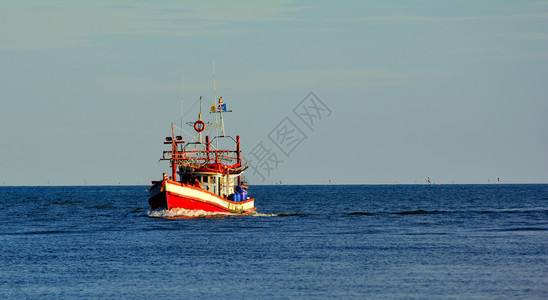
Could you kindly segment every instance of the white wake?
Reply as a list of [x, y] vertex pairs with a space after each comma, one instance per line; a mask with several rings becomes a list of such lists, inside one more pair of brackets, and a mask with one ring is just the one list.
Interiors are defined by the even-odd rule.
[[248, 214], [227, 213], [221, 212], [208, 212], [201, 210], [192, 210], [181, 208], [173, 208], [169, 210], [164, 208], [164, 209], [151, 210], [147, 211], [147, 216], [155, 218], [164, 218], [168, 219], [183, 218], [219, 218], [237, 216], [245, 216], [268, 217], [272, 217], [279, 216], [276, 214], [263, 214], [255, 212]]

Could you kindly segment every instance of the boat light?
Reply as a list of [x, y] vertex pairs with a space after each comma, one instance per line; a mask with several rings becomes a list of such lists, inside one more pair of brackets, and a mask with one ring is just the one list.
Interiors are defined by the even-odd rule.
[[181, 141], [183, 139], [182, 136], [176, 136], [176, 140]]
[[164, 139], [168, 142], [171, 142], [172, 140], [172, 138], [171, 137], [167, 137]]

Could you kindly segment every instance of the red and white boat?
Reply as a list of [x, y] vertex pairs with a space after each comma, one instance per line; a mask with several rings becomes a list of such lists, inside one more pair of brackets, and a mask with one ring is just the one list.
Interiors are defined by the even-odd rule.
[[[246, 182], [242, 177], [247, 165], [242, 163], [242, 157], [240, 147], [240, 136], [233, 137], [225, 135], [222, 114], [227, 111], [221, 96], [211, 108], [211, 113], [217, 113], [220, 118], [220, 125], [203, 122], [201, 116], [201, 97], [200, 101], [200, 113], [197, 121], [188, 124], [193, 126], [195, 133], [189, 141], [184, 141], [183, 136], [175, 135], [175, 126], [172, 122], [171, 131], [171, 136], [167, 137], [164, 144], [171, 146], [169, 151], [164, 151], [161, 160], [170, 160], [171, 175], [163, 173], [163, 179], [159, 181], [152, 181], [149, 203], [152, 210], [163, 208], [170, 210], [176, 208], [217, 213], [227, 213], [250, 214], [256, 209], [253, 198], [248, 198]], [[221, 131], [221, 135], [216, 135], [211, 138], [207, 135], [203, 136], [204, 131], [210, 129], [215, 132]]]

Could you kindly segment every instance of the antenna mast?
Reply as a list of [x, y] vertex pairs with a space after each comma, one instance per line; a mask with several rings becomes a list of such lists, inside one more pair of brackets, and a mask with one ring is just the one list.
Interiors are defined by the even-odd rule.
[[[218, 101], [216, 95], [216, 91], [215, 74], [215, 64], [213, 59], [213, 85], [214, 97], [214, 101], [216, 109], [217, 110], [218, 105]], [[217, 115], [216, 113], [215, 115], [215, 123], [217, 123], [218, 122]], [[216, 136], [218, 136], [218, 128], [216, 128]], [[218, 139], [216, 143], [216, 144], [218, 148]]]
[[[200, 103], [200, 111], [198, 117], [198, 118], [201, 122], [202, 118], [202, 97], [201, 95], [199, 99]], [[199, 143], [202, 144], [202, 131], [201, 131], [197, 134], [199, 134]]]
[[[221, 136], [224, 137], [225, 137], [225, 131], [224, 126], [223, 115], [222, 113], [223, 109], [222, 107], [219, 111], [221, 127]], [[222, 97], [221, 98], [222, 100]]]
[[[217, 108], [222, 104], [220, 101], [220, 99], [217, 99], [216, 94], [215, 75], [215, 68], [214, 59], [213, 61], [213, 79], [214, 97], [214, 101], [216, 104]], [[223, 137], [225, 137], [224, 123], [223, 118], [223, 113], [222, 115], [223, 110], [222, 107], [219, 109], [217, 109], [219, 114], [220, 119], [221, 135]], [[216, 128], [216, 134], [218, 137], [218, 132]], [[216, 123], [217, 121], [217, 115], [216, 117]]]
[[180, 118], [181, 127], [180, 125], [181, 130], [183, 130], [183, 100], [184, 84], [184, 77], [182, 80], [182, 87], [181, 99], [180, 116], [181, 120]]
[[213, 84], [214, 96], [214, 100], [215, 104], [217, 100], [216, 97], [216, 92], [215, 77], [215, 68], [214, 59], [213, 62]]

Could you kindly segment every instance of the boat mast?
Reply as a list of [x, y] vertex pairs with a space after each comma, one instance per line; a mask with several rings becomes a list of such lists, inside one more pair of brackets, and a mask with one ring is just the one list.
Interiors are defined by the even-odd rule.
[[184, 77], [182, 80], [182, 90], [181, 97], [180, 114], [180, 121], [181, 125], [180, 127], [182, 131], [183, 129], [183, 100], [184, 84]]
[[[214, 59], [213, 62], [213, 87], [214, 97], [214, 101], [216, 108], [215, 108], [216, 110], [218, 105], [217, 101], [216, 94], [215, 75], [215, 68]], [[217, 114], [215, 114], [215, 123], [217, 123]], [[216, 128], [216, 136], [218, 136], [218, 128]], [[216, 140], [216, 148], [218, 148], [218, 140]]]
[[[199, 100], [200, 102], [200, 108], [198, 118], [201, 122], [202, 118], [202, 97], [201, 95]], [[201, 130], [198, 134], [198, 140], [200, 144], [204, 144], [202, 142], [202, 132]]]
[[[216, 93], [215, 74], [215, 68], [214, 59], [213, 61], [213, 79], [214, 99], [214, 103], [216, 104], [217, 108], [219, 108], [220, 103], [220, 99], [217, 99]], [[222, 115], [223, 110], [222, 107], [220, 109], [217, 109], [219, 114], [221, 131], [221, 136], [224, 137], [226, 136], [225, 133], [223, 117], [223, 113]], [[218, 129], [216, 129], [216, 136], [218, 136]], [[218, 147], [218, 139], [217, 141], [217, 149]], [[217, 115], [216, 117], [216, 124], [217, 122]]]
[[221, 127], [221, 136], [224, 137], [225, 137], [225, 132], [224, 128], [223, 115], [222, 110], [223, 112], [222, 106], [221, 109], [219, 111]]
[[171, 180], [176, 181], [177, 171], [177, 161], [178, 155], [177, 144], [174, 132], [174, 123], [171, 123], [171, 138], [172, 150], [171, 165], [172, 173]]

